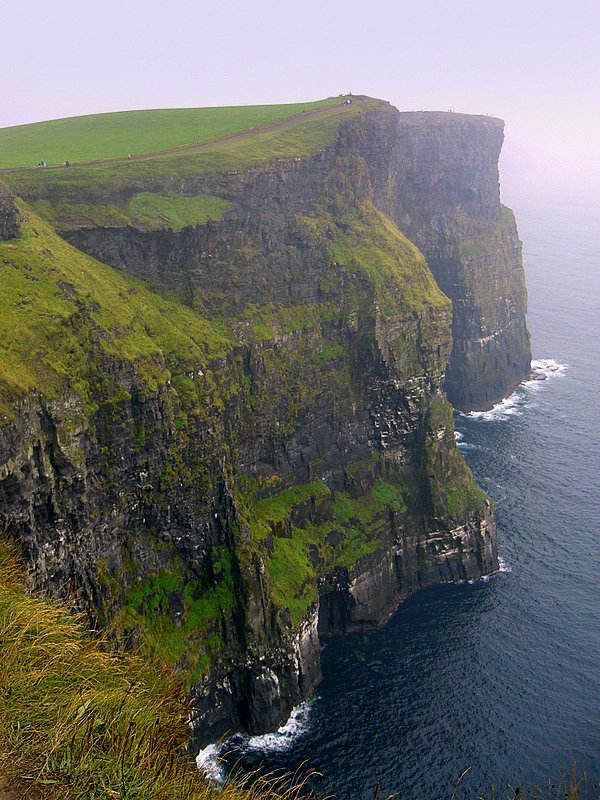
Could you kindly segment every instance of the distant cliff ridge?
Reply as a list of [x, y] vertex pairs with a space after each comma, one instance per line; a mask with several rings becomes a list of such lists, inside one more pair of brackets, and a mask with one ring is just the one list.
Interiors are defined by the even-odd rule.
[[487, 575], [498, 567], [493, 510], [455, 446], [452, 413], [443, 389], [463, 408], [493, 402], [526, 375], [529, 355], [522, 267], [513, 217], [498, 204], [497, 162], [503, 126], [498, 120], [441, 114], [401, 114], [381, 101], [354, 97], [352, 104], [337, 102], [265, 128], [138, 160], [5, 173], [19, 200], [20, 239], [0, 243], [11, 329], [1, 381], [0, 522], [23, 547], [33, 586], [73, 596], [115, 637], [177, 666], [187, 678], [199, 740], [207, 740], [235, 728], [260, 732], [275, 728], [319, 681], [319, 636], [367, 629], [382, 622], [400, 600], [423, 585]]
[[395, 113], [391, 108], [387, 116], [373, 114], [367, 125], [356, 124], [349, 135], [356, 138], [355, 145], [368, 164], [376, 203], [423, 252], [440, 288], [453, 302], [452, 334], [453, 344], [444, 384], [448, 397], [454, 406], [465, 410], [487, 408], [504, 397], [529, 375], [531, 355], [525, 317], [527, 299], [520, 242], [512, 212], [499, 203], [498, 159], [502, 145], [504, 122], [492, 117], [436, 112]]

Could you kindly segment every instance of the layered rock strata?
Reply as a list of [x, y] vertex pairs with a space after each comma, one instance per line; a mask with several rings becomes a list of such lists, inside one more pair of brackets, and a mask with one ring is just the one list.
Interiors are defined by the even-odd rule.
[[445, 391], [454, 406], [464, 410], [485, 409], [512, 392], [530, 373], [530, 341], [526, 323], [527, 298], [521, 248], [513, 213], [499, 202], [498, 160], [503, 140], [504, 122], [492, 117], [436, 112], [398, 113], [391, 109], [386, 113], [373, 114], [347, 127], [348, 142], [366, 159], [376, 202], [424, 254], [440, 288], [453, 302], [452, 334], [453, 346], [445, 377]]

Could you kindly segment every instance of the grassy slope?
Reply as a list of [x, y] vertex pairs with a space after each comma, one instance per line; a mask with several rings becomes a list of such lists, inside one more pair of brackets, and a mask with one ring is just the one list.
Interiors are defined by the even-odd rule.
[[278, 797], [297, 797], [297, 792], [285, 792], [263, 780], [252, 789], [242, 790], [232, 783], [216, 793], [191, 764], [180, 755], [190, 736], [185, 721], [185, 710], [180, 701], [180, 689], [171, 674], [144, 659], [131, 655], [114, 656], [105, 652], [66, 608], [24, 593], [12, 548], [0, 541], [0, 747], [0, 774], [9, 774], [25, 794], [42, 799], [59, 797], [65, 800], [106, 800], [112, 798], [143, 800], [197, 800], [218, 797], [222, 800], [274, 800]]
[[10, 416], [10, 400], [34, 388], [50, 397], [55, 396], [67, 385], [73, 385], [87, 401], [91, 383], [99, 377], [91, 374], [92, 360], [107, 356], [135, 363], [141, 387], [153, 389], [172, 375], [206, 364], [211, 358], [224, 355], [230, 348], [230, 342], [218, 323], [211, 323], [177, 302], [150, 292], [139, 282], [83, 254], [59, 238], [52, 229], [21, 203], [23, 222], [21, 238], [0, 243], [0, 271], [2, 278], [2, 313], [0, 317], [0, 393], [3, 402], [0, 411]]
[[143, 110], [90, 115], [11, 127], [0, 130], [0, 169], [35, 165], [44, 159], [49, 165], [67, 161], [74, 162], [126, 157], [128, 153], [137, 154], [157, 152], [222, 137], [250, 128], [267, 125], [297, 114], [339, 102], [337, 98], [315, 102], [294, 104], [184, 109]]
[[348, 270], [362, 272], [374, 288], [384, 314], [392, 314], [405, 309], [422, 311], [426, 305], [438, 308], [448, 306], [449, 300], [440, 290], [421, 253], [400, 231], [392, 221], [367, 201], [358, 207], [354, 207], [351, 215], [344, 219], [344, 227], [337, 224], [335, 215], [323, 210], [317, 215], [299, 217], [299, 221], [305, 225], [323, 242], [333, 262], [341, 264]]
[[127, 202], [102, 204], [76, 203], [65, 203], [53, 204], [46, 200], [42, 200], [34, 204], [36, 212], [59, 230], [67, 228], [92, 226], [117, 227], [133, 226], [147, 230], [159, 230], [166, 227], [178, 232], [187, 226], [203, 225], [210, 220], [219, 221], [231, 203], [223, 198], [210, 195], [183, 196], [168, 192], [161, 194], [149, 192], [139, 192], [131, 196]]

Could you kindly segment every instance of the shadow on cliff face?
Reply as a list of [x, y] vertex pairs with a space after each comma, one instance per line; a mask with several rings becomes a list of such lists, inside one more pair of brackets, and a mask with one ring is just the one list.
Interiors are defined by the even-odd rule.
[[0, 240], [6, 240], [18, 238], [20, 231], [20, 220], [17, 208], [14, 202], [14, 197], [4, 185], [0, 182]]

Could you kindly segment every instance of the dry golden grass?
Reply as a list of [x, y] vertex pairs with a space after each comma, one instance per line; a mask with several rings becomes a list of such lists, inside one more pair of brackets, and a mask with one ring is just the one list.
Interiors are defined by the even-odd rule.
[[[192, 760], [184, 755], [189, 739], [186, 708], [180, 701], [180, 688], [172, 674], [132, 654], [111, 655], [66, 607], [43, 598], [30, 596], [25, 593], [14, 549], [0, 541], [0, 771], [10, 776], [21, 796], [75, 800], [209, 800], [217, 791], [201, 776]], [[302, 784], [272, 775], [230, 782], [218, 791], [221, 800], [292, 800], [303, 793]]]

